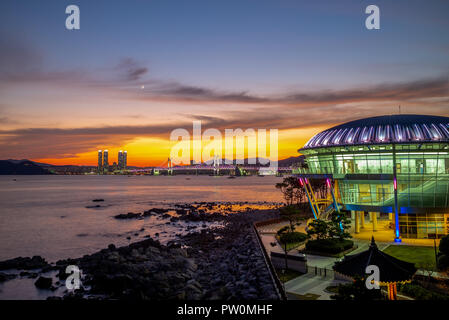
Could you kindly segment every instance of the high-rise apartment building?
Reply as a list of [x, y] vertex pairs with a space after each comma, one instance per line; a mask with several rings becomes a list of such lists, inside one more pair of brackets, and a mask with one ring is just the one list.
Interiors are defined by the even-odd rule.
[[103, 160], [102, 157], [102, 150], [98, 150], [98, 164], [97, 173], [102, 173], [103, 164], [102, 161]]
[[118, 168], [119, 170], [123, 170], [124, 168], [124, 159], [123, 152], [121, 149], [118, 154]]
[[108, 153], [108, 150], [104, 150], [103, 155], [103, 170], [106, 172], [110, 171], [109, 170]]

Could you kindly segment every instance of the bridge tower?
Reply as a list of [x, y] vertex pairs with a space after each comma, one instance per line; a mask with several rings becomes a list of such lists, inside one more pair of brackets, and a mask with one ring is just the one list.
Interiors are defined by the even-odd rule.
[[213, 164], [214, 171], [214, 175], [219, 175], [220, 160], [218, 155], [214, 155]]
[[173, 175], [173, 166], [172, 162], [170, 158], [168, 158], [168, 164], [167, 162], [168, 169], [167, 171], [168, 175]]

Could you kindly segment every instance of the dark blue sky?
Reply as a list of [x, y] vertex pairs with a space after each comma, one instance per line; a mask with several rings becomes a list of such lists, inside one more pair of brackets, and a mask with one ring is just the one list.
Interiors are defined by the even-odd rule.
[[[449, 37], [449, 1], [442, 1], [307, 1], [110, 1], [91, 0], [87, 1], [2, 1], [0, 5], [2, 34], [23, 42], [41, 55], [43, 63], [47, 69], [94, 68], [108, 68], [124, 57], [130, 57], [147, 66], [152, 76], [191, 84], [260, 92], [277, 91], [294, 86], [306, 88], [341, 88], [358, 84], [370, 84], [437, 75], [448, 71]], [[381, 11], [381, 30], [369, 31], [364, 28], [365, 6], [372, 3], [378, 5]], [[65, 6], [76, 3], [81, 9], [81, 30], [68, 32], [65, 28]]]

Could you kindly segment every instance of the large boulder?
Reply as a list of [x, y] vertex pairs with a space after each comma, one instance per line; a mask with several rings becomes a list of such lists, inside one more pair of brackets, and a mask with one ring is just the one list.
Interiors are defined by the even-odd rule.
[[40, 289], [50, 289], [52, 286], [52, 279], [47, 277], [40, 276], [36, 282], [35, 281], [35, 286]]
[[137, 213], [129, 212], [126, 214], [119, 214], [113, 217], [116, 219], [134, 219], [139, 218], [143, 215], [141, 213]]

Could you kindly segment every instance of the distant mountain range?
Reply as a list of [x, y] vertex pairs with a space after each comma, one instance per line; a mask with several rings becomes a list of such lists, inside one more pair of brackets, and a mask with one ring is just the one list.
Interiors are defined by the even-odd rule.
[[[55, 165], [44, 163], [40, 163], [25, 159], [20, 160], [12, 159], [0, 160], [0, 175], [37, 175], [57, 173], [85, 173], [90, 172], [96, 168], [95, 166], [59, 165]], [[295, 164], [304, 162], [304, 156], [298, 156], [296, 157], [291, 157], [284, 159], [278, 161], [278, 167], [288, 167]], [[244, 164], [248, 164], [250, 162], [254, 162], [254, 159], [244, 159]], [[132, 169], [142, 168], [140, 167], [128, 166]], [[259, 161], [255, 161], [256, 165], [260, 165]], [[261, 162], [265, 164], [267, 160]], [[149, 166], [144, 168], [150, 168]]]
[[278, 161], [278, 167], [288, 167], [297, 164], [304, 164], [304, 159], [306, 158], [302, 155], [300, 156], [294, 156], [284, 159]]
[[28, 160], [0, 160], [0, 175], [38, 175], [51, 174], [48, 170], [33, 162]]

